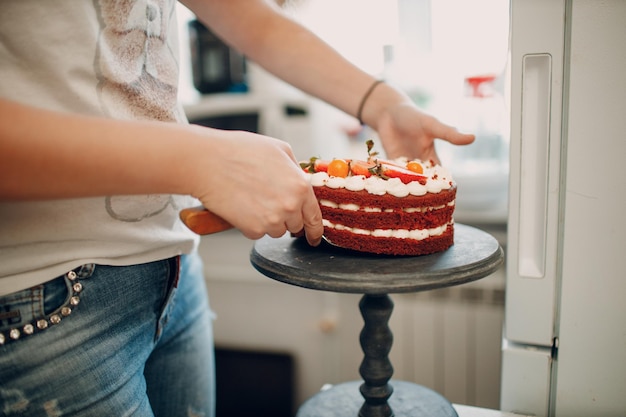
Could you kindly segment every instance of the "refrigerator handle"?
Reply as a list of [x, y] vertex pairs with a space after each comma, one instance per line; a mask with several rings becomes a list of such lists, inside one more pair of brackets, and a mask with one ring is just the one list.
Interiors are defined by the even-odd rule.
[[528, 54], [523, 57], [521, 109], [521, 121], [520, 196], [518, 242], [518, 273], [521, 278], [541, 278], [545, 277], [546, 261], [546, 246], [548, 199], [548, 169], [550, 158], [549, 152], [550, 133], [551, 67], [552, 63], [550, 54]]

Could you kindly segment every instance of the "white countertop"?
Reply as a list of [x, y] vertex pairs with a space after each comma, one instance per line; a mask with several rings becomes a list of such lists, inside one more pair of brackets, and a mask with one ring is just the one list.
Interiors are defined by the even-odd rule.
[[507, 412], [504, 412], [496, 410], [481, 408], [456, 404], [453, 404], [454, 407], [460, 417], [529, 417], [529, 416]]

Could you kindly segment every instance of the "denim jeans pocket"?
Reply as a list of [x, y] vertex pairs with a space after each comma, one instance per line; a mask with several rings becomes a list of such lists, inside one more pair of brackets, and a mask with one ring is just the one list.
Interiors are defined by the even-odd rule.
[[53, 325], [59, 325], [63, 319], [71, 314], [80, 302], [80, 293], [84, 290], [82, 281], [92, 275], [94, 270], [94, 264], [86, 264], [47, 282], [33, 287], [0, 297], [0, 345], [17, 340], [23, 337], [33, 335], [46, 329]]

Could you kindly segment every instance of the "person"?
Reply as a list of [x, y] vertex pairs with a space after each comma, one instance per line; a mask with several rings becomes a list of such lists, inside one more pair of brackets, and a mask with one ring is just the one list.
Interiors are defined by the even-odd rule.
[[[320, 210], [313, 193], [288, 144], [278, 139], [243, 131], [227, 131], [190, 125], [176, 99], [178, 74], [174, 0], [147, 0], [75, 2], [64, 0], [4, 0], [0, 9], [0, 317], [0, 415], [41, 416], [213, 416], [215, 411], [211, 316], [199, 257], [195, 250], [199, 239], [178, 220], [179, 210], [199, 203], [225, 219], [250, 239], [303, 231], [310, 245], [318, 245], [323, 232]], [[309, 31], [284, 15], [276, 5], [264, 0], [186, 0], [182, 3], [224, 40], [275, 76], [359, 119], [377, 131], [387, 155], [437, 159], [433, 141], [439, 138], [461, 146], [475, 139], [420, 111], [404, 93], [357, 68]]]

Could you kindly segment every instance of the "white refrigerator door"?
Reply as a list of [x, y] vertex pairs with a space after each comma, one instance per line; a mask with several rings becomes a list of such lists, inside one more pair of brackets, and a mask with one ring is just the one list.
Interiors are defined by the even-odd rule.
[[564, 45], [565, 41], [564, 4], [558, 0], [511, 0], [510, 70], [511, 74], [511, 114], [509, 204], [504, 341], [502, 359], [501, 410], [546, 417], [549, 413], [551, 380], [553, 361], [552, 356], [557, 312], [559, 217], [561, 202], [559, 192], [560, 185], [561, 131]]
[[555, 326], [558, 260], [557, 256], [559, 236], [560, 184], [561, 131], [564, 45], [565, 40], [563, 0], [512, 0], [511, 7], [511, 110], [509, 210], [507, 249], [507, 276], [505, 309], [506, 321], [504, 338], [513, 342], [548, 347], [553, 344]]

